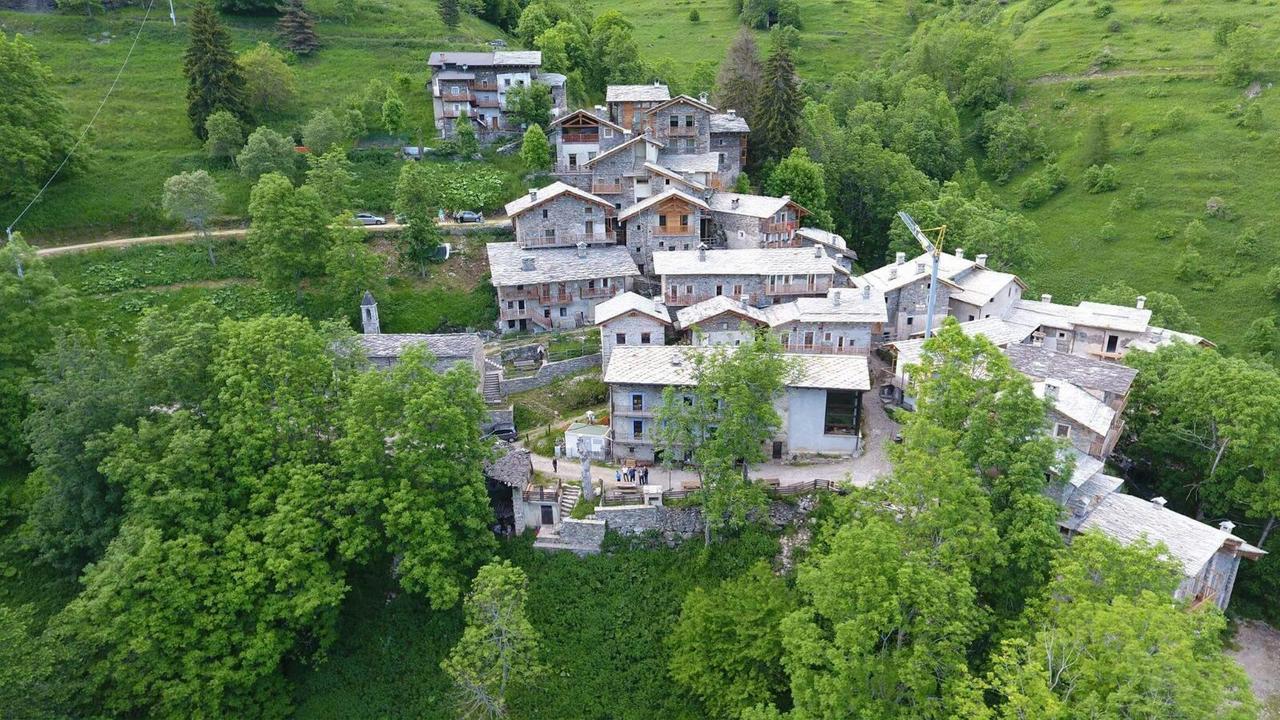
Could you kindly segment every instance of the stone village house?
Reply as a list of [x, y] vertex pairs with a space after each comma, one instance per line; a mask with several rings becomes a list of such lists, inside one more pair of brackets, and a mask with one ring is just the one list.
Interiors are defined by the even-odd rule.
[[431, 53], [428, 62], [431, 74], [428, 90], [432, 100], [434, 124], [441, 137], [454, 137], [459, 122], [465, 118], [475, 126], [478, 137], [485, 140], [504, 132], [511, 133], [521, 130], [506, 113], [506, 95], [512, 88], [537, 83], [548, 85], [552, 93], [553, 115], [561, 114], [566, 106], [565, 79], [563, 75], [541, 72], [541, 51], [456, 52], [438, 51]]
[[648, 298], [633, 292], [625, 292], [595, 306], [595, 320], [600, 330], [602, 366], [606, 370], [613, 348], [624, 346], [638, 346], [665, 345], [673, 324], [669, 312], [659, 297]]
[[[774, 459], [820, 454], [856, 454], [861, 448], [860, 429], [863, 393], [871, 387], [868, 360], [865, 356], [786, 354], [796, 371], [786, 382], [785, 392], [774, 402], [782, 421], [778, 432], [765, 449], [768, 456]], [[616, 346], [603, 377], [609, 391], [610, 441], [615, 459], [652, 463], [661, 461], [661, 450], [655, 447], [655, 414], [661, 405], [663, 390], [668, 387], [687, 387], [694, 384], [693, 354], [706, 351], [692, 346]]]
[[669, 307], [681, 308], [722, 295], [739, 298], [745, 295], [760, 306], [783, 302], [805, 296], [825, 296], [830, 289], [848, 284], [848, 274], [820, 247], [805, 248], [699, 250], [659, 252], [654, 254], [654, 273], [660, 276], [662, 293], [665, 302]]
[[581, 242], [575, 247], [526, 250], [513, 242], [488, 243], [487, 248], [492, 283], [496, 289], [499, 308], [499, 332], [540, 331], [583, 327], [594, 323], [594, 305], [629, 289], [632, 281], [639, 274], [626, 249], [618, 246], [590, 247]]
[[695, 346], [738, 345], [748, 340], [751, 333], [763, 328], [776, 334], [786, 352], [869, 355], [875, 340], [880, 337], [887, 316], [883, 296], [868, 285], [858, 288], [832, 288], [822, 297], [806, 297], [761, 308], [753, 306], [746, 295], [737, 299], [726, 296], [719, 296], [679, 310], [677, 314], [677, 329]]

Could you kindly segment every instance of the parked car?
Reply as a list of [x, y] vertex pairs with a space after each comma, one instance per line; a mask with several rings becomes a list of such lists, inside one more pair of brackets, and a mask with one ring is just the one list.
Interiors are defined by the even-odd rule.
[[454, 221], [460, 223], [478, 223], [483, 222], [484, 218], [482, 213], [474, 211], [460, 211], [454, 214]]
[[365, 212], [355, 214], [355, 219], [358, 224], [365, 225], [382, 225], [386, 224], [386, 220], [384, 217]]
[[512, 442], [517, 438], [517, 433], [514, 424], [506, 422], [495, 423], [492, 430], [491, 434], [496, 436], [505, 441]]

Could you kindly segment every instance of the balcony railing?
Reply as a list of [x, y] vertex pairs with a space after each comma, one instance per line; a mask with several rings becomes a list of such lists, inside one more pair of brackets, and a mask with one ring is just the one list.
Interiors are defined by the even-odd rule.
[[620, 182], [616, 183], [604, 182], [597, 182], [593, 181], [591, 192], [595, 194], [617, 194], [622, 192], [622, 185]]
[[772, 295], [802, 294], [825, 293], [828, 288], [828, 282], [817, 282], [815, 283], [789, 283], [771, 284], [766, 287], [766, 295]]
[[558, 502], [562, 487], [562, 481], [558, 480], [555, 486], [527, 486], [522, 493], [522, 499], [525, 501], [533, 501]]
[[562, 143], [575, 143], [598, 144], [600, 139], [598, 133], [587, 133], [562, 131], [560, 137]]
[[782, 233], [787, 234], [796, 231], [796, 222], [792, 221], [786, 222], [764, 222], [764, 232], [769, 233]]
[[666, 131], [666, 135], [670, 137], [683, 137], [694, 136], [698, 135], [696, 127], [689, 127], [682, 125], [678, 127], [673, 127], [667, 126]]
[[696, 228], [691, 225], [687, 226], [679, 226], [675, 227], [665, 226], [653, 226], [652, 233], [655, 236], [670, 237], [681, 237], [692, 236], [697, 234]]
[[612, 286], [608, 287], [598, 287], [592, 288], [584, 287], [579, 290], [579, 296], [585, 299], [590, 298], [606, 298], [615, 296], [618, 290], [617, 286]]
[[473, 97], [472, 102], [476, 107], [499, 108], [500, 104], [499, 99], [495, 97], [490, 98], [478, 97]]
[[584, 232], [570, 233], [559, 233], [552, 237], [536, 235], [520, 238], [520, 246], [526, 248], [564, 246], [573, 246], [580, 242], [584, 242], [589, 245], [596, 244], [615, 244], [616, 234], [612, 231], [588, 234]]
[[456, 102], [469, 102], [475, 98], [470, 91], [466, 89], [462, 89], [457, 92], [453, 92], [447, 89], [442, 89], [440, 94], [441, 100]]
[[472, 80], [470, 84], [471, 89], [475, 91], [489, 91], [494, 92], [498, 91], [498, 86], [496, 82], [489, 82], [481, 80]]
[[668, 291], [664, 296], [667, 304], [685, 306], [694, 304], [715, 298], [716, 294], [712, 292], [699, 292], [689, 293]]
[[784, 351], [792, 353], [821, 354], [867, 355], [869, 350], [868, 346], [861, 346], [853, 343], [842, 345], [838, 345], [834, 343], [792, 343], [784, 344]]

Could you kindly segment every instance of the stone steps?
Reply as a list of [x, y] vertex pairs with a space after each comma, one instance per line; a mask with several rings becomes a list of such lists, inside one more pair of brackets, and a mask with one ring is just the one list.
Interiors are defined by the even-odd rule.
[[581, 487], [576, 484], [567, 484], [562, 486], [562, 490], [560, 500], [561, 515], [562, 519], [568, 517], [576, 506], [581, 496]]

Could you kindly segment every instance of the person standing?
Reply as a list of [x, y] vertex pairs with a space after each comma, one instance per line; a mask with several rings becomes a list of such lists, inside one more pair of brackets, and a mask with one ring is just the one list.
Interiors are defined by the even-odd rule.
[[554, 457], [552, 459], [553, 474], [558, 474], [558, 458]]

